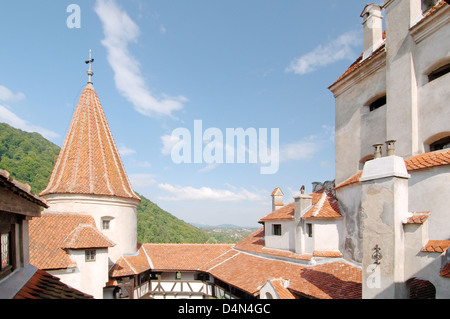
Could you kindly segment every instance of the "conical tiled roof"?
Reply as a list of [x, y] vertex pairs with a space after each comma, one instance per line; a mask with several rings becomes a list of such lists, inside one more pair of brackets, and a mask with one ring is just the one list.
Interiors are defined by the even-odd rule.
[[47, 188], [39, 195], [43, 196], [53, 194], [86, 194], [116, 196], [126, 198], [140, 199], [133, 191], [129, 181], [98, 97], [91, 83], [88, 83], [82, 93], [74, 114], [71, 124], [53, 171]]

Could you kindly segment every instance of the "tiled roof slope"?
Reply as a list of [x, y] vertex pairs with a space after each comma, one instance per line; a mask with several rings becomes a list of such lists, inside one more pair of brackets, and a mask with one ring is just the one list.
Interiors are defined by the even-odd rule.
[[292, 292], [286, 287], [286, 282], [289, 283], [289, 281], [284, 280], [281, 278], [277, 278], [279, 279], [274, 279], [270, 280], [270, 282], [273, 287], [278, 295], [279, 298], [282, 299], [296, 299], [294, 294], [293, 296]]
[[288, 251], [283, 251], [275, 249], [266, 248], [264, 240], [264, 228], [262, 227], [256, 231], [251, 234], [247, 237], [239, 242], [235, 245], [235, 249], [242, 251], [276, 257], [289, 258], [294, 260], [305, 261], [309, 261], [313, 258], [311, 254], [305, 254], [301, 255]]
[[313, 197], [312, 201], [313, 207], [306, 212], [301, 218], [308, 219], [313, 219], [318, 218], [316, 219], [331, 218], [339, 218], [343, 217], [341, 213], [339, 205], [336, 197], [332, 194], [322, 189], [321, 191], [311, 194]]
[[444, 253], [450, 246], [450, 240], [429, 240], [425, 246], [426, 247], [423, 247], [421, 251], [424, 252], [429, 252]]
[[276, 210], [265, 216], [259, 220], [260, 224], [262, 222], [273, 220], [291, 220], [295, 217], [294, 216], [295, 203], [291, 203], [277, 210]]
[[192, 271], [197, 270], [204, 265], [212, 260], [218, 258], [233, 248], [234, 245], [230, 244], [143, 244], [145, 250], [152, 262], [154, 270], [169, 270]]
[[[357, 267], [352, 266], [342, 262], [335, 262], [324, 265], [308, 267], [295, 263], [273, 259], [237, 250], [230, 244], [142, 244], [139, 250], [139, 254], [135, 256], [123, 256], [111, 270], [110, 275], [114, 278], [138, 274], [150, 269], [154, 271], [201, 271], [209, 273], [215, 277], [250, 294], [258, 294], [262, 286], [269, 280], [280, 278], [284, 278], [289, 281], [288, 291], [283, 292], [291, 298], [293, 293], [300, 294], [309, 298], [361, 298], [361, 270]], [[284, 256], [282, 251], [274, 252], [284, 257], [295, 258], [294, 254]]]
[[114, 278], [139, 274], [151, 269], [151, 262], [146, 253], [142, 245], [138, 248], [138, 254], [134, 256], [121, 256], [116, 262], [110, 271], [110, 277]]
[[[406, 168], [408, 172], [423, 169], [441, 166], [450, 164], [450, 149], [436, 151], [420, 154], [410, 158], [405, 159]], [[337, 189], [353, 184], [358, 183], [362, 175], [362, 171], [360, 171], [354, 175], [346, 180], [335, 187]]]
[[70, 127], [51, 176], [48, 186], [40, 195], [57, 194], [87, 194], [115, 196], [119, 197], [139, 199], [133, 190], [129, 181], [98, 97], [92, 85], [88, 84], [82, 93], [72, 119]]
[[[342, 216], [338, 202], [335, 196], [329, 192], [324, 189], [322, 189], [313, 193], [309, 194], [312, 198], [312, 207], [306, 212], [301, 217], [305, 219], [322, 218], [341, 218]], [[273, 220], [290, 220], [294, 219], [295, 203], [292, 203], [270, 213], [259, 220], [260, 223]]]
[[100, 232], [96, 228], [93, 224], [80, 224], [65, 238], [61, 246], [62, 248], [67, 249], [76, 249], [97, 248], [101, 248], [112, 247], [116, 245]]
[[80, 248], [92, 248], [109, 247], [114, 244], [99, 231], [95, 227], [94, 219], [90, 216], [84, 215], [60, 214], [44, 214], [39, 218], [33, 218], [29, 223], [29, 233], [30, 243], [29, 247], [30, 253], [30, 264], [40, 269], [58, 269], [76, 266], [64, 249], [69, 248], [75, 249]]
[[59, 278], [53, 276], [42, 270], [37, 270], [35, 274], [31, 278], [22, 288], [15, 296], [13, 299], [94, 299], [91, 295], [86, 294], [68, 286], [60, 281]]
[[289, 290], [308, 298], [331, 299], [360, 299], [362, 291], [361, 282], [362, 278], [360, 269], [343, 262], [337, 262], [322, 264], [310, 267], [284, 261], [263, 258], [245, 253], [239, 253], [214, 267], [209, 270], [210, 274], [219, 279], [250, 294], [257, 295], [260, 289], [268, 279], [279, 278], [281, 277], [289, 280]]

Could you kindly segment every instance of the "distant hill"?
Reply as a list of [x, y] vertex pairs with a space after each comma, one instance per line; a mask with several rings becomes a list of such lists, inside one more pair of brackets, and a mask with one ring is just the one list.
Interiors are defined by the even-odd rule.
[[[30, 185], [33, 193], [39, 194], [47, 185], [59, 153], [60, 147], [47, 140], [38, 133], [29, 133], [12, 127], [4, 123], [0, 123], [0, 168], [8, 171], [14, 179]], [[145, 243], [234, 243], [233, 236], [225, 236], [219, 233], [211, 233], [187, 223], [179, 219], [162, 209], [142, 195], [139, 195], [142, 200], [137, 209], [138, 231], [138, 242]]]
[[204, 243], [208, 241], [209, 237], [208, 233], [175, 217], [162, 209], [142, 195], [138, 194], [141, 198], [141, 202], [137, 208], [138, 216], [138, 242], [145, 243]]

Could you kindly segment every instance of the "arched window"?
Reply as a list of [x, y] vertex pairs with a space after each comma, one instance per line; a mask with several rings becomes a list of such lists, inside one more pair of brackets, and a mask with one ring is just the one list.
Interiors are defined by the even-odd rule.
[[409, 280], [408, 280], [407, 284], [409, 285], [409, 298], [412, 299], [436, 299], [436, 289], [434, 285], [430, 282], [427, 280], [419, 278], [413, 278]]
[[370, 112], [371, 112], [379, 108], [387, 103], [387, 97], [385, 93], [380, 95], [375, 96], [365, 104], [365, 105], [369, 107]]
[[447, 136], [431, 144], [430, 145], [430, 151], [434, 151], [443, 149], [450, 148], [450, 136]]
[[424, 142], [425, 150], [431, 152], [440, 150], [450, 148], [450, 131], [446, 131], [448, 132], [443, 132], [436, 134], [429, 138]]

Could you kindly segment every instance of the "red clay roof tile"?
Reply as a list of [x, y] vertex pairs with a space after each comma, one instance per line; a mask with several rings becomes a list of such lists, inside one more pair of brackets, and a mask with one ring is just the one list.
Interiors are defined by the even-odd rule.
[[129, 181], [98, 97], [91, 84], [88, 84], [83, 91], [74, 114], [70, 127], [56, 163], [47, 188], [39, 195], [44, 196], [50, 194], [88, 194], [114, 196], [141, 200], [134, 192]]
[[[435, 151], [417, 155], [413, 157], [405, 159], [406, 168], [408, 172], [423, 169], [441, 166], [450, 164], [450, 149], [445, 149], [443, 150]], [[335, 187], [337, 189], [353, 184], [358, 183], [362, 175], [362, 171], [360, 171]]]
[[68, 286], [60, 281], [60, 279], [51, 275], [44, 271], [38, 269], [34, 275], [30, 279], [15, 296], [13, 299], [94, 299], [91, 295], [86, 294]]
[[[75, 262], [71, 260], [64, 248], [93, 248], [110, 247], [113, 243], [103, 235], [96, 229], [94, 220], [91, 216], [70, 214], [53, 214], [43, 213], [41, 217], [32, 219], [29, 223], [29, 239], [30, 263], [40, 269], [58, 269], [71, 267], [75, 265]], [[89, 225], [93, 227], [83, 227], [79, 228], [80, 225]]]

